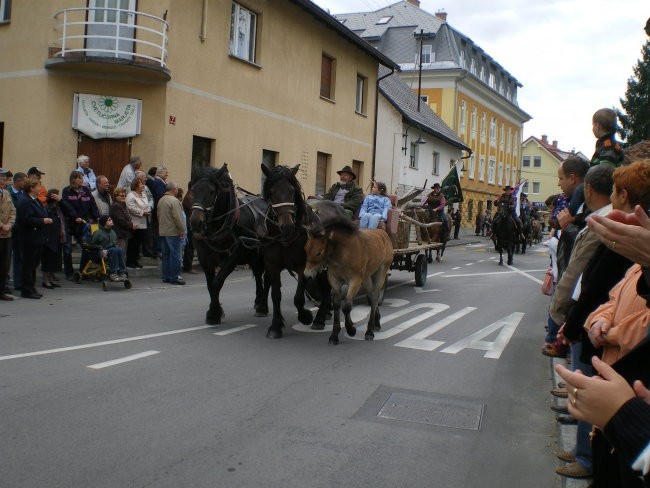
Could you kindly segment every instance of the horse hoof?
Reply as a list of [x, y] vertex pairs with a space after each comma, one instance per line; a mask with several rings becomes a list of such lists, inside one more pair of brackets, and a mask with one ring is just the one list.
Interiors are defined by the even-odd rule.
[[437, 257], [436, 260], [436, 262], [441, 262], [441, 258], [439, 257]]
[[498, 264], [499, 266], [503, 266], [503, 262], [499, 262]]
[[315, 321], [311, 324], [311, 327], [309, 327], [313, 330], [324, 330], [325, 326], [325, 322]]
[[282, 338], [282, 331], [280, 330], [273, 329], [269, 328], [267, 332], [266, 337], [272, 339], [278, 339]]
[[346, 332], [349, 337], [354, 337], [356, 334], [356, 327], [349, 327], [351, 328], [346, 328]]
[[431, 257], [430, 256], [427, 260], [427, 261], [429, 264], [433, 263], [433, 258]]
[[365, 340], [368, 341], [374, 340], [374, 333], [371, 331], [367, 332], [366, 332], [365, 336]]
[[206, 314], [206, 316], [205, 321], [206, 325], [217, 325], [221, 324], [221, 318], [220, 316], [216, 317], [209, 314]]
[[304, 325], [308, 325], [311, 324], [314, 318], [312, 313], [309, 310], [303, 309], [298, 314], [299, 321]]
[[339, 340], [338, 337], [334, 336], [330, 336], [328, 343], [331, 345], [337, 345], [339, 344]]

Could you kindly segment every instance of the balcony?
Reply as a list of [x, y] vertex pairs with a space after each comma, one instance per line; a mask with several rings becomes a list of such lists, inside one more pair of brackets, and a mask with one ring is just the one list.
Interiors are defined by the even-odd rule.
[[95, 8], [72, 8], [63, 10], [53, 15], [56, 22], [54, 29], [58, 37], [50, 47], [45, 68], [51, 70], [126, 75], [140, 77], [144, 79], [170, 81], [171, 73], [166, 64], [169, 25], [165, 20], [146, 13], [126, 9], [97, 7]]

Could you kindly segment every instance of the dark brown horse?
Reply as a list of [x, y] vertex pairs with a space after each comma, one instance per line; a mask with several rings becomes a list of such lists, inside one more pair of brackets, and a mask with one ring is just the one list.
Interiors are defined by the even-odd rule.
[[503, 252], [507, 252], [507, 264], [512, 266], [513, 262], [514, 247], [517, 236], [517, 231], [516, 224], [512, 216], [510, 208], [506, 202], [501, 202], [493, 222], [493, 238], [495, 242], [496, 249], [500, 256], [499, 265], [503, 265]]
[[342, 308], [345, 318], [345, 327], [349, 336], [353, 336], [357, 333], [350, 315], [353, 301], [362, 285], [368, 296], [371, 307], [365, 338], [371, 341], [374, 337], [374, 330], [380, 330], [380, 314], [378, 306], [389, 268], [393, 260], [393, 246], [387, 233], [383, 230], [358, 230], [355, 224], [346, 217], [325, 225], [315, 225], [308, 230], [309, 238], [305, 247], [307, 262], [305, 269], [306, 276], [313, 276], [326, 269], [327, 278], [332, 289], [332, 299], [334, 308], [333, 319], [333, 330], [328, 342], [335, 345], [339, 343], [340, 323], [340, 313]]
[[193, 200], [190, 222], [193, 234], [193, 240], [199, 261], [204, 272], [211, 302], [205, 320], [208, 325], [220, 324], [224, 314], [219, 298], [220, 292], [226, 279], [238, 264], [249, 264], [253, 273], [256, 283], [255, 311], [258, 316], [268, 315], [268, 307], [263, 282], [264, 267], [261, 254], [256, 248], [243, 245], [242, 239], [258, 239], [264, 228], [263, 221], [267, 206], [260, 197], [250, 196], [241, 199], [237, 198], [232, 180], [225, 164], [219, 169], [213, 168], [198, 168], [193, 170], [191, 185]]
[[[343, 215], [341, 206], [329, 201], [323, 201], [316, 203], [316, 211], [306, 204], [301, 187], [295, 176], [299, 167], [276, 166], [272, 170], [263, 165], [262, 170], [266, 178], [263, 188], [263, 198], [269, 205], [266, 217], [267, 233], [260, 243], [260, 250], [263, 256], [266, 273], [266, 287], [270, 286], [273, 306], [273, 319], [266, 335], [270, 338], [281, 338], [284, 321], [281, 310], [281, 271], [286, 269], [294, 273], [298, 281], [294, 299], [300, 322], [307, 325], [312, 323], [312, 313], [305, 308], [305, 292], [306, 280], [304, 273], [306, 258], [304, 247], [307, 241], [306, 226], [321, 220], [326, 221], [334, 216]], [[330, 301], [329, 286], [323, 277], [317, 283], [321, 288], [319, 294], [322, 298], [317, 315], [313, 322], [313, 328], [320, 329], [324, 327], [325, 317], [329, 311]]]

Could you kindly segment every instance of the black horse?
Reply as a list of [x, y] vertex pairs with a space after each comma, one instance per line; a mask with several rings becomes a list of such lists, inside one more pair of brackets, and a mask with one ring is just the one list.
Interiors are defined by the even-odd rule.
[[525, 254], [526, 252], [526, 248], [532, 245], [532, 218], [523, 211], [520, 216], [521, 224], [521, 235], [517, 237], [515, 245], [515, 253], [520, 254], [518, 253]]
[[[304, 275], [306, 260], [305, 245], [308, 239], [306, 227], [315, 222], [325, 222], [332, 218], [339, 218], [344, 215], [341, 206], [331, 201], [319, 201], [312, 206], [306, 204], [301, 186], [295, 176], [300, 165], [290, 168], [286, 166], [276, 166], [272, 170], [262, 165], [262, 170], [266, 178], [263, 188], [263, 197], [269, 205], [267, 216], [267, 234], [261, 242], [260, 249], [264, 258], [266, 287], [271, 286], [271, 294], [273, 305], [273, 320], [267, 332], [268, 338], [281, 338], [284, 321], [281, 311], [281, 271], [286, 269], [295, 274], [298, 282], [294, 300], [300, 322], [307, 325], [312, 323], [312, 313], [305, 308], [305, 295], [306, 279]], [[317, 314], [311, 326], [315, 329], [322, 329], [331, 304], [330, 288], [324, 273], [315, 278], [321, 300]]]
[[194, 169], [190, 186], [193, 200], [190, 222], [198, 258], [205, 275], [211, 301], [209, 309], [206, 314], [206, 324], [213, 325], [221, 323], [224, 314], [219, 298], [224, 282], [237, 265], [249, 264], [256, 281], [255, 311], [257, 316], [268, 316], [268, 308], [263, 280], [264, 266], [261, 254], [256, 247], [245, 246], [242, 242], [242, 238], [259, 239], [261, 233], [264, 229], [264, 217], [268, 206], [259, 196], [247, 196], [241, 199], [237, 198], [233, 182], [225, 164], [220, 169], [212, 168], [198, 168]]
[[506, 202], [500, 202], [497, 214], [494, 219], [493, 224], [493, 237], [495, 241], [496, 248], [499, 253], [500, 257], [499, 265], [503, 265], [503, 251], [507, 252], [507, 265], [513, 265], [513, 259], [514, 247], [517, 233], [516, 224], [513, 218], [509, 207]]

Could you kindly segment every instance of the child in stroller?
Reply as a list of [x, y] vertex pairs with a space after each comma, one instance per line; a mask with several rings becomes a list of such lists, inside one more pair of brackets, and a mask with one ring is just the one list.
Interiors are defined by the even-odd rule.
[[99, 226], [96, 231], [92, 233], [88, 247], [89, 252], [96, 252], [102, 258], [106, 259], [108, 276], [110, 281], [125, 281], [128, 279], [126, 271], [122, 249], [116, 246], [117, 238], [115, 231], [112, 230], [113, 222], [109, 216], [103, 214], [98, 221]]

